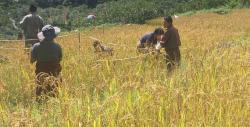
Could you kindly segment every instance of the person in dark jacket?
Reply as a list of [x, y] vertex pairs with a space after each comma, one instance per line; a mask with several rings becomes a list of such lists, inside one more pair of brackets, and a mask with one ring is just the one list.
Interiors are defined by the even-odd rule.
[[164, 31], [163, 28], [157, 28], [153, 31], [155, 32], [148, 33], [146, 34], [142, 37], [137, 45], [137, 49], [141, 49], [146, 48], [151, 46], [155, 46], [157, 43], [157, 42], [161, 40], [163, 35], [164, 35]]
[[162, 46], [165, 47], [166, 55], [167, 68], [170, 72], [175, 66], [179, 66], [180, 64], [181, 56], [179, 46], [181, 46], [181, 43], [179, 34], [178, 29], [174, 27], [172, 17], [170, 16], [168, 16], [164, 18], [164, 28], [167, 28], [167, 32], [165, 32], [162, 43]]
[[39, 43], [34, 44], [31, 50], [31, 57], [30, 62], [32, 63], [36, 62], [36, 69], [35, 71], [37, 79], [36, 96], [41, 96], [43, 94], [47, 94], [47, 95], [55, 97], [56, 95], [52, 92], [56, 91], [57, 86], [53, 84], [44, 84], [43, 79], [40, 77], [46, 75], [48, 76], [59, 77], [62, 68], [61, 67], [60, 63], [62, 59], [62, 50], [61, 46], [54, 41], [54, 37], [55, 39], [61, 30], [57, 27], [54, 27], [50, 25], [47, 25], [42, 28], [42, 32], [38, 33], [38, 37], [40, 41]]

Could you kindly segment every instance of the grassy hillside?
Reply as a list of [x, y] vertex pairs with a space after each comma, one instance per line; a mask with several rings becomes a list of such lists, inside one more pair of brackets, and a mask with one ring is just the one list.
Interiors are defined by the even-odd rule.
[[[81, 42], [78, 41], [78, 34], [72, 32], [70, 36], [58, 38], [57, 41], [62, 45], [64, 52], [62, 77], [64, 82], [61, 85], [59, 98], [51, 99], [46, 103], [40, 105], [35, 102], [34, 87], [35, 89], [34, 76], [34, 65], [30, 65], [27, 55], [23, 52], [22, 47], [24, 47], [22, 42], [4, 43], [0, 43], [0, 48], [14, 48], [12, 49], [0, 49], [0, 56], [10, 60], [0, 63], [0, 126], [84, 126], [103, 127], [108, 126], [112, 127], [123, 126], [129, 127], [134, 126], [138, 127], [145, 126], [155, 127], [178, 126], [233, 126], [246, 127], [250, 125], [249, 120], [250, 112], [249, 102], [250, 84], [249, 80], [250, 72], [250, 36], [250, 9], [242, 9], [240, 10], [235, 10], [225, 15], [221, 15], [214, 13], [201, 13], [190, 16], [182, 16], [175, 21], [175, 26], [180, 30], [181, 39], [183, 44], [181, 48], [182, 58], [182, 66], [169, 76], [166, 72], [166, 67], [163, 55], [158, 60], [152, 55], [131, 60], [117, 61], [109, 61], [117, 59], [138, 56], [135, 50], [135, 46], [139, 37], [145, 33], [151, 31], [156, 27], [161, 25], [162, 19], [161, 18], [150, 21], [144, 25], [123, 25], [105, 28], [105, 31], [101, 28], [85, 31], [81, 33]], [[93, 53], [91, 40], [87, 36], [93, 36], [102, 40], [111, 47], [115, 48], [115, 55], [111, 57]]]

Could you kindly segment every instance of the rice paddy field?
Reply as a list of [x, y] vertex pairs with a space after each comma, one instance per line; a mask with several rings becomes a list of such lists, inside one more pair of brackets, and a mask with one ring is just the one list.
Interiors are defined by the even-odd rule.
[[[143, 34], [154, 30], [154, 28], [162, 25], [162, 18], [149, 21], [143, 25], [139, 25], [131, 24], [100, 28], [85, 30], [80, 33], [80, 42], [78, 33], [61, 33], [69, 36], [58, 37], [56, 41], [63, 46], [62, 77], [63, 81], [60, 85], [59, 94], [59, 98], [50, 98], [47, 102], [40, 104], [35, 101], [35, 65], [29, 64], [29, 56], [23, 51], [24, 43], [11, 41], [7, 42], [0, 42], [0, 127], [208, 127], [250, 127], [250, 9], [239, 9], [223, 15], [212, 13], [200, 13], [189, 16], [181, 16], [173, 22], [179, 30], [182, 42], [181, 51], [182, 59], [181, 66], [173, 72], [169, 74], [166, 69], [166, 64], [163, 55], [157, 58], [153, 55], [143, 55], [136, 52], [135, 47], [138, 40]], [[108, 46], [114, 48], [114, 55], [110, 56], [103, 54], [95, 53], [92, 44], [93, 40], [88, 37], [92, 36], [101, 40]]]

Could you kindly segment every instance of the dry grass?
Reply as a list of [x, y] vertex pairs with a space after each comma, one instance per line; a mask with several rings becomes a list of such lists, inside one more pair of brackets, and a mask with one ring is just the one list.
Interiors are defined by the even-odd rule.
[[[131, 60], [110, 62], [105, 60], [130, 57], [137, 56], [135, 48], [137, 41], [145, 32], [152, 31], [157, 25], [161, 25], [161, 19], [151, 20], [149, 24], [141, 25], [127, 25], [105, 28], [104, 35], [102, 29], [97, 29], [87, 32], [82, 33], [80, 47], [77, 34], [68, 37], [58, 38], [57, 41], [62, 45], [64, 50], [63, 69], [62, 76], [64, 81], [61, 85], [59, 98], [55, 99], [50, 99], [47, 103], [40, 105], [35, 102], [34, 93], [34, 66], [29, 64], [27, 55], [22, 51], [23, 43], [0, 43], [0, 47], [18, 48], [15, 50], [7, 50], [1, 49], [0, 54], [8, 59], [10, 63], [0, 63], [0, 126], [88, 126], [101, 127], [134, 126], [138, 127], [145, 126], [155, 127], [178, 126], [231, 126], [246, 127], [250, 126], [250, 77], [250, 71], [249, 67], [250, 55], [250, 9], [240, 9], [226, 15], [221, 15], [210, 13], [181, 17], [175, 21], [175, 25], [179, 29], [183, 44], [181, 48], [182, 58], [182, 66], [169, 76], [166, 72], [166, 66], [162, 56], [157, 61], [154, 56], [149, 56]], [[89, 35], [102, 39], [105, 43], [117, 44], [109, 46], [114, 48], [114, 56], [103, 56], [95, 55], [91, 42], [93, 42], [86, 36]], [[105, 62], [95, 62], [102, 59]]]

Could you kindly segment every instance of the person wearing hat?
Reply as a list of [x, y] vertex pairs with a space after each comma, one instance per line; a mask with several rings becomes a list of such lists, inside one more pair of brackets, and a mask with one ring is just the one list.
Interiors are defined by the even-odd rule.
[[157, 28], [153, 31], [155, 32], [148, 33], [143, 36], [140, 40], [137, 45], [137, 48], [138, 50], [154, 46], [158, 43], [157, 42], [161, 41], [163, 34], [164, 36], [164, 32], [163, 28]]
[[180, 64], [181, 56], [179, 46], [181, 46], [181, 43], [179, 34], [178, 29], [174, 27], [172, 17], [170, 16], [168, 16], [164, 18], [164, 28], [167, 28], [167, 32], [165, 32], [162, 43], [161, 42], [162, 47], [165, 47], [166, 55], [167, 68], [170, 72], [173, 68], [173, 67], [181, 65]]
[[36, 6], [32, 5], [31, 5], [29, 9], [30, 13], [31, 14], [29, 14], [24, 17], [20, 23], [21, 28], [22, 28], [25, 40], [25, 48], [29, 48], [33, 46], [36, 42], [38, 42], [37, 34], [39, 33], [44, 25], [44, 21], [43, 20], [40, 16], [36, 14], [37, 8]]
[[[60, 63], [62, 59], [62, 50], [61, 46], [57, 43], [54, 40], [60, 32], [60, 28], [51, 26], [52, 25], [47, 25], [42, 28], [42, 32], [38, 33], [38, 35], [37, 35], [40, 41], [39, 43], [34, 44], [31, 50], [31, 57], [30, 62], [32, 63], [36, 62], [36, 68], [35, 73], [37, 77], [42, 73], [45, 73], [51, 76], [58, 77], [59, 77], [61, 70], [62, 69]], [[41, 87], [44, 84], [40, 84], [39, 80], [37, 83], [38, 85], [36, 89], [36, 95], [38, 96], [51, 92], [55, 90], [55, 87], [53, 87], [49, 85], [47, 85], [45, 89]], [[54, 96], [56, 95], [51, 95]]]

